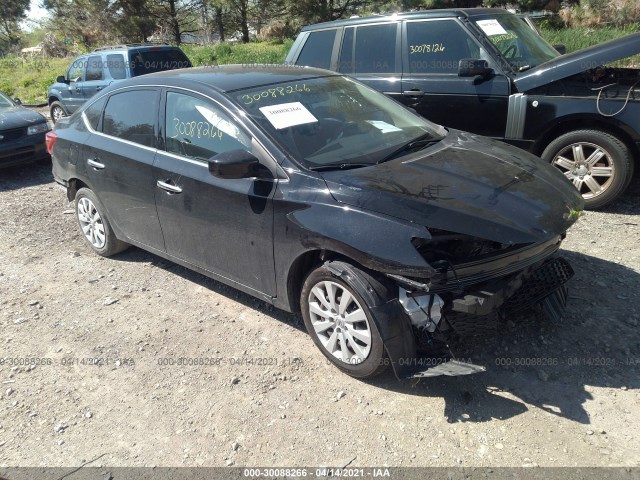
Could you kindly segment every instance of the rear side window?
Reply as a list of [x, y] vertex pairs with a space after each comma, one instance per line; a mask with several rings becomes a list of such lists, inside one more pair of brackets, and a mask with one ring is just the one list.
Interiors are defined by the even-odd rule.
[[397, 23], [388, 24], [365, 26], [357, 27], [355, 34], [355, 57], [354, 61], [355, 69], [355, 73], [395, 73], [396, 51], [396, 41]]
[[103, 98], [95, 102], [84, 111], [85, 115], [89, 123], [94, 130], [98, 130], [99, 123], [106, 101], [106, 97]]
[[85, 80], [88, 81], [103, 80], [103, 64], [102, 59], [100, 55], [95, 56], [90, 56], [87, 61], [87, 66]]
[[107, 65], [111, 78], [115, 80], [126, 79], [126, 69], [124, 57], [122, 54], [107, 54]]
[[[471, 40], [468, 34], [455, 20], [439, 20], [437, 21], [411, 22], [407, 23], [407, 44], [409, 63], [409, 72], [416, 73], [448, 74], [457, 73], [460, 59], [471, 58], [478, 58], [479, 50]], [[471, 50], [471, 46], [476, 47]]]
[[130, 52], [130, 61], [133, 68], [133, 75], [138, 76], [161, 71], [191, 67], [191, 63], [182, 51], [178, 49], [168, 49], [147, 50], [142, 51], [138, 50]]
[[118, 138], [131, 141], [149, 147], [155, 147], [155, 125], [157, 116], [158, 92], [154, 90], [135, 90], [112, 95], [109, 99], [104, 112], [103, 123], [103, 133]]
[[319, 31], [310, 33], [300, 54], [296, 63], [300, 65], [329, 69], [331, 65], [331, 59], [334, 42], [336, 34], [336, 29]]

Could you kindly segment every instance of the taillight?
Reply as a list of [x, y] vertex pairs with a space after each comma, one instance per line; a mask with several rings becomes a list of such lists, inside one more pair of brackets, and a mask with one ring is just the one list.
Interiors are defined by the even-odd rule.
[[57, 135], [52, 131], [50, 131], [46, 133], [45, 138], [45, 143], [47, 151], [51, 156], [52, 152], [55, 143], [57, 139]]

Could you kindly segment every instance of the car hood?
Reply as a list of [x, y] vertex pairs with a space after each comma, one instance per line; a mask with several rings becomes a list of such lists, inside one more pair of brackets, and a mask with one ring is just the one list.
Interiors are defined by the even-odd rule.
[[28, 126], [46, 121], [45, 117], [38, 113], [27, 109], [23, 107], [15, 106], [17, 107], [13, 107], [0, 109], [0, 130], [6, 130]]
[[559, 56], [517, 76], [514, 80], [519, 92], [524, 92], [584, 72], [602, 65], [640, 53], [640, 33], [635, 33], [630, 35], [571, 53]]
[[330, 192], [338, 202], [398, 218], [424, 226], [507, 244], [532, 243], [550, 239], [565, 232], [575, 221], [583, 210], [584, 203], [578, 192], [559, 171], [530, 154], [509, 145], [463, 132], [450, 130], [447, 137], [433, 146], [419, 152], [377, 165], [357, 169], [322, 172]]

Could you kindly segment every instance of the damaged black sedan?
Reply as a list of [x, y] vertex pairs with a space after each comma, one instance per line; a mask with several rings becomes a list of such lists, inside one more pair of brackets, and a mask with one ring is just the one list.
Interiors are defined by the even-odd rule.
[[107, 257], [134, 245], [249, 293], [289, 312], [301, 312], [308, 332], [323, 354], [340, 369], [355, 377], [371, 377], [391, 364], [399, 378], [420, 374], [413, 361], [424, 346], [455, 336], [491, 332], [526, 311], [555, 318], [562, 314], [566, 300], [565, 282], [573, 275], [570, 265], [556, 254], [567, 230], [583, 211], [583, 199], [561, 173], [515, 147], [431, 123], [392, 100], [354, 80], [324, 70], [230, 66], [217, 69], [187, 69], [144, 76], [112, 86], [69, 118], [60, 120], [48, 137], [55, 179], [66, 187], [69, 200], [74, 200], [80, 229], [90, 248]]

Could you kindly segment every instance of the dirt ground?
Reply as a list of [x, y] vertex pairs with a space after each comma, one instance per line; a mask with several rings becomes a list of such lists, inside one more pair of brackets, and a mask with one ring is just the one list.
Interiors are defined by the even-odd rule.
[[34, 165], [0, 171], [0, 466], [75, 466], [95, 460], [90, 466], [340, 466], [350, 462], [350, 466], [639, 466], [640, 371], [640, 182], [637, 178], [630, 192], [606, 212], [589, 212], [570, 230], [562, 251], [577, 272], [571, 283], [568, 312], [563, 321], [466, 345], [462, 355], [487, 367], [487, 372], [466, 377], [397, 381], [392, 374], [367, 382], [352, 379], [328, 364], [305, 333], [301, 319], [134, 247], [110, 260], [98, 257], [84, 244], [65, 194], [53, 182], [49, 167]]

